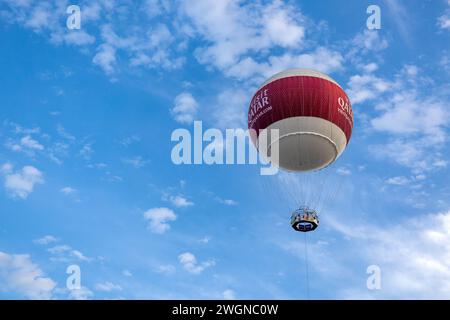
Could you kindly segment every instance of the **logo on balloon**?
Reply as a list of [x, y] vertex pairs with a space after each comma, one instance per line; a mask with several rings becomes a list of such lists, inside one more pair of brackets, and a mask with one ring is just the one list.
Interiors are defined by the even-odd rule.
[[269, 89], [264, 89], [256, 94], [253, 98], [250, 105], [248, 116], [248, 126], [251, 128], [255, 122], [256, 121], [262, 116], [266, 113], [272, 110], [272, 106], [270, 105], [268, 93]]
[[339, 97], [338, 100], [339, 107], [338, 111], [344, 116], [349, 123], [349, 125], [353, 126], [353, 112], [350, 104], [348, 99], [345, 99], [341, 97]]

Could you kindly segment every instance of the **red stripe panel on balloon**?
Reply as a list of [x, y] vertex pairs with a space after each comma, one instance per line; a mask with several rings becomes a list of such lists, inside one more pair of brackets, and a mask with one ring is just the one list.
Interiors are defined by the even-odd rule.
[[334, 83], [328, 80], [316, 77], [306, 76], [291, 76], [272, 81], [257, 91], [252, 100], [249, 108], [248, 121], [248, 125], [249, 129], [254, 129], [259, 135], [259, 130], [265, 129], [274, 122], [291, 117], [303, 116], [318, 117], [332, 122], [342, 129], [346, 136], [348, 144], [351, 136], [353, 124], [353, 115], [351, 106], [348, 97], [342, 89]]

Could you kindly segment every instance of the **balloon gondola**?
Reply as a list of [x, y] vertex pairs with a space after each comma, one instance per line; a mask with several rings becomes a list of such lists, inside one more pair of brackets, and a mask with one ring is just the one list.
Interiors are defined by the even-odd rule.
[[300, 207], [293, 212], [291, 218], [291, 225], [294, 230], [301, 232], [307, 232], [314, 231], [318, 227], [319, 223], [318, 216], [315, 210], [304, 207]]

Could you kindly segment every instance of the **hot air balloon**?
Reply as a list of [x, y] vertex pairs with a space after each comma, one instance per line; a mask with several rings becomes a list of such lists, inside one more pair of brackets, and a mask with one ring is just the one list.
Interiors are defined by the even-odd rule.
[[[338, 83], [330, 77], [320, 72], [308, 69], [290, 69], [274, 75], [265, 81], [255, 93], [250, 104], [248, 114], [248, 125], [253, 143], [262, 155], [269, 158], [284, 171], [297, 173], [303, 175], [325, 169], [340, 157], [350, 140], [353, 126], [353, 114], [351, 104], [347, 95]], [[316, 211], [299, 190], [293, 197], [298, 197], [301, 205], [292, 213], [291, 224], [296, 231], [311, 231], [315, 229], [319, 222]], [[262, 148], [258, 137], [265, 128], [270, 136], [271, 129], [277, 129], [279, 136], [274, 142], [270, 137]], [[271, 157], [272, 150], [279, 150], [279, 157]], [[324, 192], [323, 188], [309, 192], [316, 195]], [[300, 186], [299, 189], [308, 189], [308, 186]]]

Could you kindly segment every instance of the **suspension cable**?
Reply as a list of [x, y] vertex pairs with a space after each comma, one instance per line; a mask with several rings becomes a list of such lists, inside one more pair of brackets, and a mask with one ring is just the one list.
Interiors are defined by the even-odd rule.
[[307, 300], [311, 299], [310, 298], [309, 278], [309, 274], [308, 257], [308, 251], [307, 240], [307, 236], [308, 232], [306, 232], [304, 233], [305, 245], [305, 268], [306, 282], [306, 286]]

